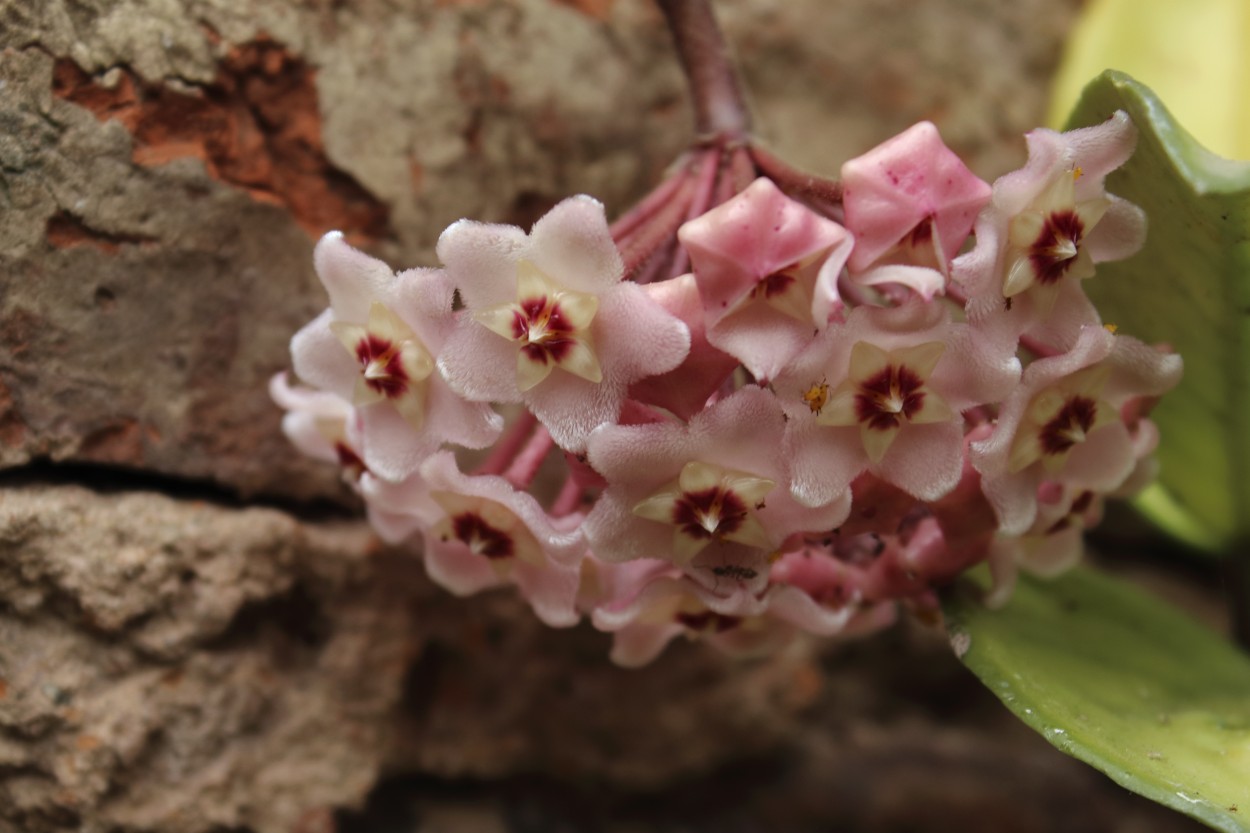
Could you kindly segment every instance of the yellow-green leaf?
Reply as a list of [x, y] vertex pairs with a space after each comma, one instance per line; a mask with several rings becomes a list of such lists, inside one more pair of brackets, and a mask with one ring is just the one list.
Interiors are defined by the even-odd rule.
[[1087, 5], [1072, 34], [1055, 82], [1050, 123], [1060, 126], [1078, 98], [1086, 81], [1108, 68], [1124, 71], [1148, 86], [1172, 106], [1179, 120], [1210, 149], [1229, 158], [1250, 159], [1250, 109], [1245, 106], [1250, 90], [1250, 4], [1242, 0], [1094, 0]]
[[1161, 430], [1159, 489], [1143, 505], [1161, 525], [1190, 542], [1211, 551], [1223, 551], [1250, 534], [1250, 170], [1250, 163], [1229, 161], [1209, 153], [1178, 124], [1151, 91], [1122, 73], [1108, 71], [1087, 86], [1068, 124], [1070, 128], [1098, 123], [1119, 108], [1127, 111], [1140, 131], [1139, 141], [1132, 159], [1107, 179], [1107, 190], [1141, 205], [1150, 219], [1144, 250], [1126, 261], [1100, 264], [1096, 276], [1083, 284], [1107, 322], [1144, 341], [1171, 344], [1185, 359], [1185, 375], [1179, 386], [1164, 398], [1152, 415]]
[[1229, 833], [1250, 832], [1250, 660], [1225, 641], [1168, 606], [1130, 586], [1082, 567], [1053, 582], [1022, 579], [1010, 604], [1003, 610], [988, 611], [971, 592], [950, 592], [944, 603], [951, 640], [964, 663], [1018, 716], [1058, 748], [1098, 768], [1125, 787]]

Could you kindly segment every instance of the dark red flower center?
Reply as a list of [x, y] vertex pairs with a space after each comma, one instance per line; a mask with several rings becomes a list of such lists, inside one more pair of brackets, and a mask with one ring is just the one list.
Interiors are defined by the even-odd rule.
[[860, 384], [855, 400], [856, 415], [860, 423], [876, 430], [888, 430], [898, 427], [903, 421], [908, 420], [922, 408], [925, 395], [923, 379], [907, 367], [900, 365], [890, 365]]
[[1037, 282], [1044, 285], [1052, 284], [1063, 278], [1075, 259], [1085, 230], [1083, 222], [1074, 210], [1050, 212], [1041, 231], [1029, 250], [1029, 256], [1035, 272]]
[[741, 527], [748, 515], [748, 508], [736, 493], [716, 486], [696, 492], [684, 492], [673, 507], [673, 523], [685, 534], [698, 541], [731, 534]]
[[792, 273], [796, 268], [795, 264], [761, 278], [750, 294], [753, 299], [760, 298], [768, 299], [778, 296], [789, 290], [796, 280]]
[[693, 631], [702, 632], [722, 633], [737, 627], [741, 622], [740, 618], [721, 614], [711, 611], [703, 611], [695, 613], [678, 612], [675, 617], [676, 622]]
[[344, 472], [354, 480], [358, 480], [368, 469], [361, 457], [343, 441], [334, 442], [334, 448], [338, 461]]
[[402, 364], [400, 346], [390, 340], [371, 334], [367, 334], [356, 343], [355, 354], [360, 364], [366, 386], [376, 393], [388, 398], [396, 398], [402, 396], [408, 389], [409, 376]]
[[513, 318], [513, 338], [522, 342], [521, 351], [528, 358], [536, 363], [545, 364], [549, 362], [559, 363], [573, 347], [575, 329], [568, 321], [558, 302], [553, 302], [545, 295], [521, 300]]
[[452, 527], [455, 537], [470, 548], [475, 553], [492, 560], [512, 557], [515, 553], [514, 543], [508, 534], [493, 527], [478, 514], [471, 512], [464, 512], [452, 518]]
[[1039, 439], [1043, 454], [1056, 455], [1066, 452], [1083, 439], [1085, 434], [1092, 429], [1097, 415], [1097, 403], [1091, 398], [1080, 396], [1069, 398], [1056, 415], [1041, 428]]
[[933, 238], [933, 223], [934, 217], [931, 215], [921, 221], [906, 235], [904, 239], [911, 247], [916, 248], [929, 244]]

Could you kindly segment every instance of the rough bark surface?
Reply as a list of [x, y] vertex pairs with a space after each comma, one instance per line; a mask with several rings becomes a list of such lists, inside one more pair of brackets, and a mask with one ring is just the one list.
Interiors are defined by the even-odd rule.
[[[858, 829], [1183, 830], [1186, 824], [1131, 798], [1014, 724], [953, 663], [938, 636], [913, 630], [827, 654], [808, 644], [762, 664], [736, 665], [690, 644], [675, 647], [651, 669], [628, 673], [606, 664], [607, 638], [584, 629], [546, 631], [506, 595], [458, 601], [427, 584], [416, 555], [383, 549], [358, 520], [336, 473], [299, 459], [285, 443], [264, 385], [287, 361], [287, 339], [325, 303], [309, 263], [315, 237], [332, 227], [398, 266], [429, 265], [439, 230], [461, 216], [526, 224], [569, 192], [592, 192], [617, 213], [687, 144], [691, 127], [680, 75], [657, 12], [644, 0], [290, 0], [0, 0], [0, 470], [0, 616], [0, 830], [152, 833], [606, 829]], [[717, 6], [745, 69], [760, 131], [788, 159], [824, 173], [919, 118], [930, 118], [986, 178], [1018, 163], [1076, 2], [724, 1]], [[356, 814], [384, 776], [405, 777]]]

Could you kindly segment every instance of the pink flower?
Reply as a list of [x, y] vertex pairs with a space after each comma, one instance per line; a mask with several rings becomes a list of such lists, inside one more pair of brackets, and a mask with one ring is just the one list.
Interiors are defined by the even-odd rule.
[[626, 667], [639, 667], [653, 661], [673, 639], [679, 636], [704, 639], [734, 655], [755, 655], [769, 652], [792, 637], [792, 629], [760, 627], [761, 622], [753, 621], [765, 607], [761, 603], [748, 615], [718, 613], [706, 603], [715, 603], [715, 597], [695, 582], [675, 572], [658, 574], [651, 577], [636, 595], [596, 609], [591, 619], [597, 629], [616, 634], [610, 656], [614, 663]]
[[581, 518], [573, 515], [553, 522], [530, 494], [516, 491], [504, 478], [495, 476], [468, 476], [460, 473], [451, 452], [441, 452], [431, 457], [420, 469], [430, 499], [437, 507], [430, 522], [425, 525], [425, 562], [430, 578], [457, 595], [470, 595], [488, 588], [514, 582], [540, 619], [554, 627], [575, 625], [580, 563], [587, 550], [583, 536], [575, 529]]
[[431, 522], [434, 507], [422, 478], [415, 472], [401, 481], [392, 482], [376, 477], [365, 465], [359, 449], [359, 415], [339, 396], [328, 392], [290, 386], [283, 372], [271, 379], [270, 392], [275, 402], [287, 410], [283, 420], [284, 432], [296, 447], [312, 458], [340, 464], [344, 480], [365, 499], [370, 524], [384, 541], [395, 544], [405, 541]]
[[774, 386], [788, 417], [787, 453], [792, 462], [792, 494], [805, 505], [820, 506], [842, 495], [864, 470], [923, 500], [937, 500], [956, 486], [962, 470], [963, 410], [1002, 399], [1018, 382], [1020, 371], [1013, 338], [989, 328], [951, 322], [946, 307], [916, 300], [894, 308], [861, 306], [853, 309], [844, 327], [829, 328], [778, 378]]
[[688, 419], [703, 408], [710, 396], [719, 390], [740, 363], [737, 359], [711, 346], [707, 339], [702, 305], [694, 275], [688, 274], [665, 281], [647, 284], [644, 288], [652, 298], [685, 323], [690, 331], [691, 345], [689, 354], [679, 367], [666, 373], [644, 379], [630, 387], [629, 395], [642, 402], [664, 408], [684, 419]]
[[782, 446], [784, 420], [780, 405], [769, 391], [750, 385], [697, 414], [688, 425], [672, 422], [628, 426], [604, 425], [592, 435], [588, 448], [590, 464], [606, 479], [608, 486], [586, 520], [585, 531], [595, 555], [606, 562], [655, 557], [683, 566], [702, 564], [695, 559], [710, 544], [730, 541], [756, 553], [744, 567], [755, 571], [763, 558], [794, 532], [833, 529], [846, 518], [850, 492], [820, 508], [803, 507], [791, 498]]
[[314, 253], [314, 265], [330, 297], [331, 307], [292, 338], [291, 349], [295, 370], [301, 379], [352, 404], [359, 414], [359, 440], [364, 463], [378, 476], [399, 481], [414, 472], [424, 459], [446, 441], [478, 449], [492, 442], [502, 428], [502, 420], [485, 406], [460, 399], [434, 372], [434, 360], [449, 331], [453, 289], [441, 271], [412, 270], [396, 275], [385, 264], [350, 247], [336, 231], [321, 239]]
[[1094, 263], [1128, 257], [1140, 248], [1145, 234], [1145, 215], [1134, 205], [1104, 192], [1104, 177], [1130, 157], [1136, 141], [1136, 129], [1122, 110], [1100, 125], [1063, 133], [1038, 128], [1027, 135], [1029, 159], [1024, 169], [1003, 176], [994, 184], [992, 201], [976, 221], [976, 248], [954, 260], [953, 276], [969, 294], [969, 316], [978, 320], [1006, 309], [1019, 331], [1064, 350], [1072, 344], [1083, 325], [1100, 322], [1096, 312], [1080, 288], [1080, 281], [1094, 275]]
[[[595, 628], [615, 634], [611, 659], [621, 666], [636, 667], [649, 663], [677, 636], [700, 639], [733, 656], [752, 656], [775, 651], [804, 632], [820, 636], [857, 635], [886, 626], [894, 620], [893, 605], [861, 606], [853, 601], [818, 601], [799, 582], [771, 584], [754, 593], [738, 593], [726, 598], [701, 582], [672, 568], [665, 570], [650, 566], [647, 570], [632, 569], [629, 581], [616, 582], [616, 594], [595, 608], [592, 618]], [[606, 569], [627, 570], [642, 562], [631, 562], [619, 565], [605, 565]]]
[[444, 232], [437, 247], [466, 308], [438, 360], [440, 371], [454, 389], [474, 401], [524, 402], [564, 450], [582, 452], [588, 434], [598, 425], [617, 419], [630, 383], [675, 369], [686, 356], [691, 342], [686, 326], [649, 297], [642, 287], [622, 280], [623, 263], [608, 230], [601, 203], [584, 196], [564, 200], [536, 223], [528, 236], [518, 227], [459, 221]]
[[311, 458], [339, 464], [343, 469], [344, 479], [353, 484], [366, 469], [359, 455], [358, 425], [351, 407], [334, 393], [290, 385], [285, 371], [271, 378], [269, 389], [272, 400], [286, 411], [282, 421], [283, 433], [300, 451]]
[[1041, 489], [1046, 499], [1039, 500], [1038, 513], [1030, 530], [1022, 536], [998, 536], [991, 549], [989, 560], [992, 585], [984, 600], [989, 607], [1001, 607], [1009, 600], [1020, 570], [1044, 578], [1057, 577], [1078, 563], [1084, 554], [1084, 532], [1101, 522], [1103, 499], [1092, 491], [1072, 489], [1050, 484], [1054, 489]]
[[1038, 488], [1049, 479], [1070, 488], [1107, 492], [1122, 486], [1137, 465], [1138, 446], [1120, 411], [1135, 398], [1159, 396], [1177, 384], [1183, 367], [1179, 356], [1162, 353], [1133, 339], [1113, 335], [1099, 326], [1086, 326], [1068, 353], [1034, 361], [1024, 372], [1021, 385], [1003, 403], [995, 429], [987, 439], [971, 445], [970, 460], [982, 475], [982, 487], [999, 517], [1001, 531], [1015, 536], [1027, 532], [1037, 516]]
[[760, 178], [734, 198], [681, 227], [678, 234], [690, 257], [703, 305], [707, 339], [711, 345], [738, 358], [761, 383], [771, 380], [841, 308], [836, 282], [854, 242], [847, 230], [786, 197], [770, 180]]
[[842, 168], [843, 200], [846, 227], [856, 239], [847, 265], [854, 281], [863, 285], [898, 283], [906, 285], [927, 299], [943, 290], [950, 261], [963, 245], [981, 208], [990, 200], [990, 186], [970, 172], [960, 159], [943, 144], [935, 125], [923, 121], [863, 155], [844, 163]]

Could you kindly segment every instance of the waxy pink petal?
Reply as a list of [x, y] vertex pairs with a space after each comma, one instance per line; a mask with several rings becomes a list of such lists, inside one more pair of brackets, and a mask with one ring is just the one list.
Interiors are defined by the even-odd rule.
[[[990, 327], [953, 322], [944, 306], [913, 300], [896, 308], [856, 307], [842, 327], [828, 329], [812, 343], [775, 382], [774, 388], [787, 415], [787, 457], [792, 461], [792, 495], [806, 505], [820, 505], [841, 495], [860, 474], [867, 470], [923, 500], [937, 500], [956, 486], [962, 473], [962, 410], [1003, 399], [1016, 385], [1021, 375], [1012, 334]], [[925, 397], [933, 397], [932, 417], [925, 416], [924, 402], [912, 419], [900, 419], [880, 457], [875, 461], [864, 435], [885, 432], [862, 422], [857, 403], [859, 387], [852, 382], [860, 377], [851, 365], [859, 344], [860, 355], [915, 355], [914, 375]], [[846, 410], [845, 419], [837, 418], [832, 412]]]
[[329, 233], [317, 245], [313, 258], [333, 306], [295, 335], [291, 344], [293, 364], [301, 379], [358, 406], [360, 454], [371, 472], [397, 482], [413, 474], [422, 461], [447, 441], [478, 449], [495, 440], [503, 421], [484, 404], [468, 402], [454, 394], [428, 364], [442, 347], [451, 327], [452, 286], [438, 270], [409, 270], [396, 275], [383, 263], [349, 246], [339, 233]]
[[[675, 369], [690, 351], [690, 334], [684, 323], [650, 298], [640, 286], [621, 281], [623, 265], [608, 230], [601, 203], [584, 196], [564, 200], [538, 222], [529, 236], [514, 227], [486, 225], [462, 221], [445, 230], [437, 248], [466, 305], [438, 361], [439, 371], [455, 391], [474, 401], [524, 402], [564, 450], [582, 452], [589, 433], [598, 425], [616, 421], [631, 383]], [[523, 302], [519, 279], [536, 271], [542, 279], [526, 277], [526, 287], [544, 283], [570, 293], [566, 318], [576, 326], [573, 338], [580, 346], [566, 356], [552, 356], [526, 359], [522, 343], [504, 334], [497, 310]], [[544, 365], [527, 372], [525, 362]]]
[[[557, 528], [530, 494], [517, 491], [503, 477], [463, 475], [450, 452], [439, 452], [424, 463], [420, 471], [432, 499], [443, 507], [442, 519], [426, 528], [426, 565], [431, 578], [459, 595], [468, 595], [499, 584], [515, 583], [541, 620], [555, 627], [569, 626], [577, 622], [576, 601], [579, 583], [579, 565], [587, 549], [580, 531], [563, 531]], [[464, 516], [451, 517], [448, 506], [464, 507]], [[498, 536], [500, 545], [492, 550], [486, 536]], [[486, 542], [481, 552], [473, 552], [473, 542]], [[477, 527], [466, 528], [473, 521]]]
[[588, 446], [589, 462], [606, 479], [607, 487], [588, 516], [584, 528], [596, 556], [605, 561], [623, 561], [638, 558], [658, 558], [678, 562], [680, 557], [673, 547], [675, 524], [648, 519], [634, 512], [641, 503], [678, 482], [683, 469], [693, 460], [777, 483], [760, 506], [748, 507], [751, 516], [758, 521], [774, 547], [793, 532], [832, 529], [844, 520], [849, 507], [849, 493], [819, 508], [802, 507], [790, 497], [782, 439], [785, 423], [781, 408], [772, 393], [751, 385], [705, 409], [686, 425], [675, 422], [628, 426], [605, 425], [595, 431]]
[[922, 263], [943, 271], [964, 243], [980, 210], [990, 200], [990, 186], [970, 172], [960, 159], [943, 144], [934, 124], [922, 121], [863, 155], [844, 163], [841, 173], [846, 227], [857, 241], [847, 264], [852, 272], [862, 272], [903, 244], [919, 248], [925, 243], [934, 250], [935, 262]]
[[[1039, 128], [1026, 136], [1030, 156], [1025, 167], [995, 181], [991, 203], [982, 211], [975, 225], [976, 246], [954, 260], [951, 274], [968, 298], [967, 312], [972, 321], [1000, 317], [1011, 321], [1017, 332], [1060, 350], [1069, 349], [1085, 325], [1101, 323], [1097, 313], [1078, 286], [1081, 280], [1092, 275], [1095, 263], [1127, 257], [1141, 247], [1145, 232], [1145, 215], [1133, 205], [1105, 193], [1104, 177], [1126, 160], [1135, 146], [1136, 131], [1125, 112], [1118, 112], [1102, 124], [1064, 133]], [[1037, 237], [1030, 246], [1023, 246], [1020, 237], [1033, 228]]]
[[1065, 458], [1059, 470], [1047, 470], [1041, 459], [1021, 469], [1013, 467], [1013, 450], [1019, 449], [1019, 432], [1038, 396], [1058, 388], [1067, 398], [1078, 394], [1065, 388], [1065, 380], [1104, 362], [1107, 370], [1099, 399], [1118, 410], [1133, 397], [1155, 397], [1174, 387], [1183, 371], [1180, 356], [1162, 353], [1131, 338], [1113, 335], [1100, 326], [1087, 326], [1069, 352], [1035, 361], [1025, 370], [1019, 387], [1004, 401], [992, 435], [971, 445], [970, 461], [982, 475], [982, 487], [998, 516], [1002, 533], [1021, 535], [1032, 525], [1037, 515], [1037, 490], [1043, 480], [1054, 480], [1066, 486], [1105, 492], [1119, 487], [1134, 470], [1138, 456], [1128, 428], [1118, 419], [1095, 430], [1070, 449], [1064, 449]]
[[707, 339], [715, 347], [738, 358], [759, 381], [771, 379], [841, 308], [836, 283], [854, 242], [847, 230], [785, 196], [769, 179], [758, 179], [739, 195], [680, 228], [678, 237], [689, 253], [704, 310]]

